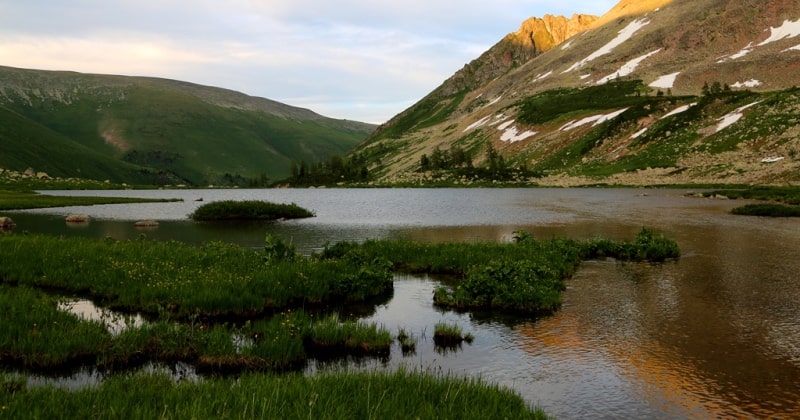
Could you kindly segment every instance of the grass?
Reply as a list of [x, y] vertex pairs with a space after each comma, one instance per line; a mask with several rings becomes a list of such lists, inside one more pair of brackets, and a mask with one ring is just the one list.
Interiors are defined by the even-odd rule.
[[247, 374], [235, 379], [213, 378], [197, 382], [187, 381], [176, 383], [167, 375], [160, 373], [144, 373], [113, 377], [99, 386], [72, 391], [51, 387], [29, 388], [23, 386], [14, 378], [0, 378], [0, 416], [19, 419], [36, 418], [63, 418], [66, 412], [73, 418], [204, 418], [303, 418], [326, 419], [357, 418], [498, 418], [545, 419], [544, 411], [527, 406], [519, 396], [506, 389], [474, 379], [465, 379], [401, 370], [394, 373], [348, 373], [326, 374], [309, 377], [296, 375], [282, 376]]
[[703, 196], [708, 197], [722, 196], [732, 199], [747, 199], [767, 201], [771, 201], [775, 203], [765, 203], [753, 204], [737, 207], [731, 210], [732, 214], [739, 215], [775, 217], [800, 217], [800, 187], [758, 186], [753, 187], [748, 187], [732, 189], [720, 189], [703, 193]]
[[800, 187], [755, 186], [753, 187], [730, 189], [719, 189], [703, 193], [704, 197], [724, 196], [730, 199], [747, 199], [775, 201], [787, 204], [796, 205], [800, 205]]
[[[36, 86], [43, 82], [48, 86], [36, 95], [11, 93], [0, 102], [0, 144], [5, 152], [0, 157], [0, 167], [24, 171], [28, 166], [58, 177], [79, 177], [142, 184], [180, 184], [199, 185], [237, 183], [262, 174], [274, 180], [289, 176], [289, 161], [321, 161], [335, 154], [342, 154], [367, 136], [373, 127], [369, 125], [338, 121], [248, 98], [230, 91], [201, 88], [166, 80], [67, 74], [2, 68], [3, 79], [11, 86]], [[61, 98], [50, 91], [70, 91], [69, 98]], [[117, 147], [108, 144], [109, 138], [123, 142]], [[75, 84], [95, 87], [73, 89]], [[287, 119], [286, 112], [297, 114]]]
[[225, 200], [205, 204], [196, 209], [189, 217], [196, 221], [248, 220], [267, 220], [292, 219], [314, 217], [313, 213], [293, 203], [289, 204], [279, 204], [256, 200], [237, 201], [231, 200]]
[[149, 199], [117, 197], [83, 197], [53, 196], [31, 192], [0, 190], [0, 210], [13, 210], [73, 206], [85, 206], [101, 204], [147, 203], [160, 202], [172, 202], [181, 200], [167, 199]]
[[460, 279], [459, 284], [452, 290], [442, 286], [435, 291], [434, 303], [440, 306], [463, 309], [488, 309], [524, 313], [551, 313], [559, 308], [565, 280], [572, 277], [582, 260], [611, 257], [619, 260], [660, 262], [680, 257], [680, 251], [676, 242], [657, 234], [652, 229], [644, 228], [637, 234], [635, 241], [613, 241], [601, 238], [584, 241], [561, 239], [539, 241], [520, 232], [516, 243], [445, 243], [429, 244], [398, 240], [368, 240], [360, 244], [343, 242], [327, 246], [320, 254], [320, 258], [350, 258], [366, 261], [376, 258], [387, 258], [397, 271], [450, 275]]
[[440, 322], [434, 325], [434, 334], [433, 338], [436, 346], [450, 347], [459, 345], [463, 342], [472, 343], [474, 336], [470, 333], [464, 334], [461, 328], [456, 324], [451, 324]]
[[750, 204], [743, 206], [734, 208], [731, 212], [736, 215], [738, 215], [772, 217], [800, 217], [800, 206], [790, 206], [778, 204]]
[[385, 294], [392, 289], [392, 276], [389, 265], [379, 259], [364, 261], [351, 258], [329, 259], [302, 258], [278, 260], [269, 258], [267, 253], [220, 242], [213, 242], [197, 247], [177, 242], [102, 240], [83, 238], [61, 238], [37, 235], [0, 234], [0, 249], [4, 249], [4, 262], [0, 270], [0, 283], [45, 287], [91, 298], [113, 308], [184, 319], [199, 315], [220, 319], [248, 318], [276, 310], [312, 305], [354, 302]]
[[353, 356], [377, 356], [388, 354], [393, 338], [384, 327], [352, 321], [340, 322], [336, 315], [325, 316], [308, 314], [302, 311], [287, 311], [268, 318], [237, 326], [225, 324], [211, 324], [194, 321], [181, 323], [168, 320], [154, 320], [139, 326], [131, 325], [116, 335], [110, 334], [102, 322], [85, 320], [57, 308], [60, 299], [27, 287], [11, 287], [3, 285], [0, 289], [0, 360], [4, 365], [37, 371], [69, 370], [84, 365], [92, 365], [103, 369], [120, 370], [139, 366], [146, 362], [185, 362], [204, 372], [227, 372], [260, 371], [282, 372], [301, 369], [310, 357], [323, 358]]

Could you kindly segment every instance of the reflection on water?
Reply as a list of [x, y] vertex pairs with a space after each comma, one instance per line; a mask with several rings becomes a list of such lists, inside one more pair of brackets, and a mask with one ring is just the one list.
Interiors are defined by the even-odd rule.
[[92, 321], [98, 321], [105, 325], [108, 331], [113, 335], [117, 335], [128, 328], [135, 328], [144, 325], [145, 321], [140, 315], [136, 314], [132, 315], [119, 313], [105, 308], [97, 307], [92, 301], [83, 299], [71, 299], [59, 303], [58, 309], [75, 315], [82, 319]]
[[[401, 237], [424, 241], [509, 241], [513, 231], [522, 228], [541, 239], [559, 235], [579, 239], [601, 236], [630, 240], [642, 226], [652, 226], [678, 241], [684, 255], [679, 261], [658, 265], [598, 261], [584, 263], [575, 277], [569, 281], [562, 309], [552, 316], [535, 319], [436, 310], [432, 305], [432, 294], [439, 281], [425, 277], [397, 276], [393, 299], [357, 315], [385, 326], [395, 333], [402, 327], [418, 339], [415, 352], [404, 355], [396, 343], [388, 360], [355, 360], [345, 364], [350, 369], [391, 369], [401, 366], [477, 376], [516, 389], [530, 404], [536, 404], [560, 418], [611, 417], [618, 418], [800, 417], [800, 226], [797, 221], [734, 217], [727, 212], [741, 203], [683, 197], [684, 191], [600, 190], [477, 189], [473, 190], [288, 190], [80, 192], [84, 194], [108, 194], [186, 198], [183, 203], [57, 209], [12, 213], [18, 230], [96, 237], [134, 238], [143, 233], [133, 226], [134, 220], [159, 219], [160, 227], [146, 232], [147, 237], [160, 240], [176, 239], [193, 243], [224, 239], [252, 247], [262, 247], [266, 233], [281, 235], [307, 254], [322, 248], [326, 242]], [[186, 220], [199, 195], [205, 200], [259, 198], [279, 202], [293, 202], [315, 211], [318, 217], [297, 221], [240, 225], [195, 224]], [[443, 356], [433, 345], [433, 326], [438, 322], [454, 323], [475, 336], [475, 341]], [[89, 225], [76, 229], [65, 226], [63, 215], [73, 212], [86, 213], [94, 218]], [[333, 368], [322, 364], [312, 364], [308, 371]]]

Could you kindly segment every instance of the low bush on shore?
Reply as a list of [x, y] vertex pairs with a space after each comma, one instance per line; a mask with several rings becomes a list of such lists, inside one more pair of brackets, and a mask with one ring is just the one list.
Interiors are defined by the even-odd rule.
[[299, 206], [294, 203], [286, 204], [271, 203], [266, 201], [252, 200], [242, 201], [226, 200], [224, 201], [218, 201], [205, 204], [196, 209], [189, 217], [196, 221], [252, 220], [269, 220], [290, 219], [307, 218], [315, 216], [312, 212]]

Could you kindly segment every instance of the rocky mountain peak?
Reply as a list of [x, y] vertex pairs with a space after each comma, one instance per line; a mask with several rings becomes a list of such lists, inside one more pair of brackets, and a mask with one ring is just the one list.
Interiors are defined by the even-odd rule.
[[545, 52], [562, 43], [571, 37], [589, 28], [598, 20], [598, 16], [580, 14], [576, 14], [569, 18], [562, 16], [551, 15], [547, 14], [541, 18], [533, 17], [523, 22], [519, 30], [506, 36], [506, 40], [526, 47], [534, 51], [534, 54]]

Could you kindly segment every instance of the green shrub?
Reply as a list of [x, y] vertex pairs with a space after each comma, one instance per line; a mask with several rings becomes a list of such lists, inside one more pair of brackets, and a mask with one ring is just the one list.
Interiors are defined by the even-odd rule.
[[196, 221], [244, 220], [267, 220], [292, 219], [314, 217], [313, 213], [295, 204], [279, 204], [256, 200], [239, 201], [229, 200], [207, 203], [196, 209], [189, 217]]

